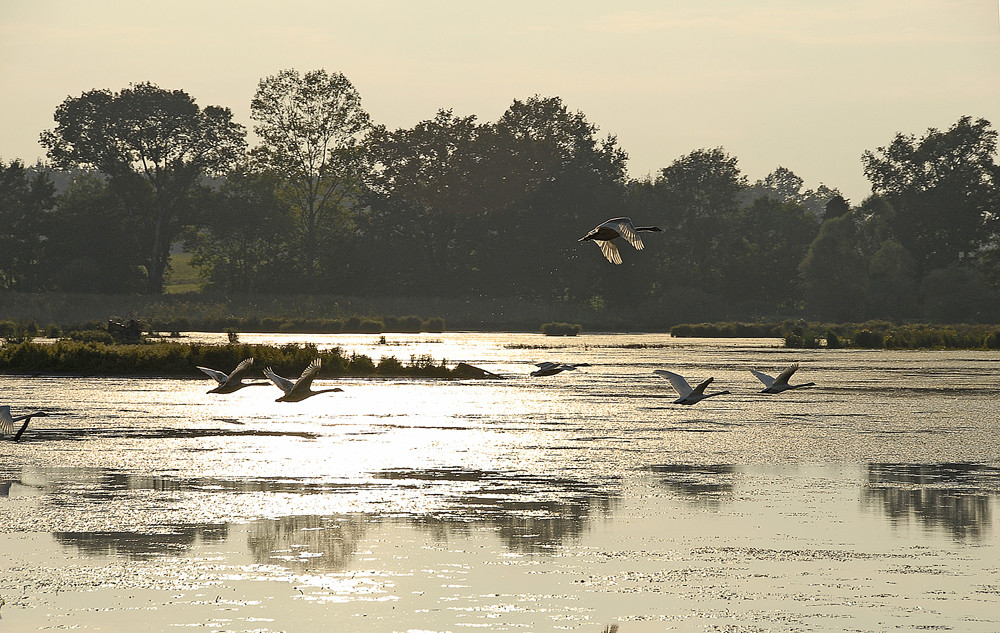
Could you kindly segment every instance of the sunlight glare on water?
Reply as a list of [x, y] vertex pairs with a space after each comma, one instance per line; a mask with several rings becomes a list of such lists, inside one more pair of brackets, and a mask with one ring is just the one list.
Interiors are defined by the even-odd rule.
[[[344, 379], [321, 375], [315, 388], [343, 388], [296, 403], [274, 402], [279, 390], [264, 384], [224, 395], [206, 393], [213, 384], [193, 367], [190, 379], [1, 376], [0, 385], [12, 410], [45, 408], [21, 443], [0, 443], [0, 537], [7, 557], [0, 565], [1, 624], [17, 631], [72, 627], [88, 630], [174, 630], [185, 625], [219, 630], [314, 631], [318, 622], [336, 621], [341, 631], [451, 631], [477, 627], [500, 631], [599, 631], [616, 622], [621, 633], [664, 631], [816, 631], [930, 629], [994, 632], [1000, 628], [998, 500], [1000, 481], [998, 352], [786, 350], [775, 340], [673, 339], [666, 335], [624, 334], [552, 338], [529, 334], [446, 333], [327, 336], [240, 334], [243, 343], [305, 343], [368, 355], [466, 362], [505, 376], [500, 380]], [[674, 370], [695, 383], [713, 375], [710, 390], [732, 391], [690, 407], [671, 404], [676, 396], [654, 369]], [[793, 380], [817, 385], [777, 396], [762, 395], [749, 367], [775, 374], [794, 361], [802, 365]], [[590, 365], [537, 379], [527, 374], [542, 360]], [[187, 340], [224, 344], [226, 335], [192, 334]]]

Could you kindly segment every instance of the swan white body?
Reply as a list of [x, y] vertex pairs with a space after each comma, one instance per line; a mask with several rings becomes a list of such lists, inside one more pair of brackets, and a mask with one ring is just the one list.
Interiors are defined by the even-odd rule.
[[593, 241], [600, 247], [603, 254], [609, 262], [620, 265], [622, 261], [619, 251], [613, 240], [621, 237], [637, 250], [641, 250], [645, 247], [638, 233], [640, 231], [649, 231], [662, 232], [660, 228], [655, 226], [645, 227], [635, 227], [629, 217], [621, 217], [608, 220], [596, 227], [577, 241]]
[[530, 372], [530, 375], [535, 377], [552, 375], [569, 370], [574, 370], [578, 367], [585, 366], [589, 366], [589, 363], [555, 363], [547, 361], [546, 362], [536, 363], [536, 365], [539, 369]]
[[308, 366], [294, 382], [275, 373], [269, 367], [264, 370], [265, 376], [275, 385], [284, 392], [284, 395], [276, 399], [277, 402], [296, 402], [321, 393], [334, 392], [342, 392], [341, 388], [335, 388], [320, 390], [312, 390], [310, 386], [321, 370], [321, 361], [318, 357]]
[[769, 375], [751, 368], [750, 371], [765, 387], [760, 393], [777, 394], [789, 390], [803, 387], [814, 386], [814, 382], [792, 385], [787, 382], [799, 367], [798, 363], [794, 363], [783, 371], [776, 378]]
[[247, 386], [264, 385], [269, 383], [261, 382], [245, 383], [241, 381], [253, 364], [254, 360], [252, 357], [240, 362], [233, 371], [229, 374], [210, 368], [199, 366], [197, 368], [212, 378], [218, 383], [217, 387], [207, 393], [231, 393]]
[[675, 404], [688, 405], [692, 405], [707, 398], [731, 393], [728, 391], [723, 391], [706, 394], [705, 390], [710, 383], [715, 379], [711, 376], [693, 388], [689, 384], [685, 378], [678, 374], [664, 370], [654, 370], [653, 373], [668, 380], [680, 397], [672, 402]]
[[[39, 411], [13, 418], [9, 406], [0, 406], [0, 436], [13, 435], [12, 441], [19, 441], [30, 421], [34, 417], [45, 417], [49, 414]], [[18, 431], [14, 434], [14, 425], [22, 420], [25, 422]]]

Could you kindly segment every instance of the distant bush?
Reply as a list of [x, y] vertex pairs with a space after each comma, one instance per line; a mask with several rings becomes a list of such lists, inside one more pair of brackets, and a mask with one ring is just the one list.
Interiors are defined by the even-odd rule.
[[784, 344], [786, 348], [807, 349], [815, 349], [819, 347], [819, 340], [814, 336], [807, 334], [788, 333], [784, 338]]
[[843, 347], [843, 345], [837, 333], [832, 330], [827, 330], [825, 335], [826, 345], [827, 349], [837, 349]]
[[996, 330], [984, 336], [984, 347], [991, 349], [1000, 349], [1000, 330]]
[[671, 327], [671, 335], [677, 337], [782, 337], [787, 348], [815, 348], [820, 346], [820, 337], [815, 333], [825, 332], [826, 347], [830, 349], [845, 347], [872, 349], [1000, 349], [1000, 326], [978, 325], [945, 325], [911, 324], [899, 325], [886, 321], [871, 321], [860, 324], [825, 324], [791, 320], [778, 323], [758, 324], [720, 323], [682, 324]]
[[737, 322], [723, 323], [678, 324], [670, 328], [670, 336], [677, 337], [720, 338], [779, 338], [785, 335], [785, 328], [780, 324], [771, 323], [765, 324], [752, 324]]
[[582, 326], [579, 324], [575, 324], [560, 322], [550, 322], [541, 325], [541, 332], [547, 336], [575, 336], [582, 332]]
[[399, 317], [391, 316], [386, 316], [381, 318], [384, 325], [384, 331], [390, 332], [409, 333], [418, 333], [422, 331], [422, 321], [420, 317], [414, 316]]
[[68, 337], [70, 340], [89, 343], [95, 343], [114, 344], [114, 338], [105, 330], [86, 330], [71, 332]]
[[882, 348], [885, 339], [882, 334], [867, 329], [863, 329], [856, 332], [853, 338], [853, 345], [860, 348], [869, 349]]
[[421, 327], [424, 332], [435, 333], [440, 333], [444, 331], [445, 327], [445, 322], [443, 318], [435, 317], [423, 321]]

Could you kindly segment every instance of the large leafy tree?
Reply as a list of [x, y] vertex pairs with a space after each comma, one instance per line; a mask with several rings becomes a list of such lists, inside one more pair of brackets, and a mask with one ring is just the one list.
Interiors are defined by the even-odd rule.
[[[624, 173], [625, 156], [612, 136], [600, 140], [582, 113], [569, 111], [558, 98], [535, 97], [514, 102], [495, 124], [480, 124], [473, 116], [461, 117], [446, 109], [411, 129], [389, 131], [379, 128], [373, 136], [371, 159], [375, 168], [372, 189], [378, 195], [366, 217], [372, 233], [390, 242], [405, 264], [393, 272], [384, 269], [390, 262], [377, 262], [389, 278], [409, 284], [411, 289], [432, 293], [533, 297], [565, 293], [567, 279], [588, 279], [588, 275], [566, 267], [577, 250], [576, 238], [619, 206]], [[600, 256], [586, 261], [599, 264]]]
[[825, 218], [826, 206], [832, 199], [840, 197], [840, 193], [837, 189], [828, 187], [822, 183], [816, 190], [810, 189], [803, 190], [804, 180], [789, 169], [780, 166], [764, 178], [756, 182], [746, 190], [745, 197], [751, 201], [764, 195], [782, 202], [789, 202], [797, 204], [803, 207], [817, 218]]
[[93, 90], [65, 100], [55, 111], [56, 128], [42, 132], [41, 141], [51, 159], [61, 166], [93, 168], [106, 175], [112, 188], [127, 207], [136, 250], [140, 253], [147, 271], [147, 291], [161, 293], [170, 249], [191, 211], [191, 197], [205, 176], [223, 173], [242, 157], [245, 147], [245, 129], [233, 122], [230, 109], [214, 106], [201, 107], [183, 90], [165, 90], [151, 83], [140, 83], [116, 93], [106, 90]]
[[46, 228], [45, 252], [48, 275], [57, 288], [78, 292], [119, 293], [142, 292], [146, 284], [146, 275], [141, 254], [134, 246], [134, 235], [130, 234], [129, 211], [104, 178], [98, 175], [81, 173], [76, 175], [59, 197]]
[[725, 246], [718, 254], [724, 265], [723, 290], [727, 298], [745, 301], [752, 301], [789, 312], [801, 297], [798, 267], [819, 231], [820, 225], [815, 216], [802, 205], [791, 202], [782, 202], [770, 196], [762, 196], [732, 215], [730, 230], [726, 232]]
[[260, 143], [252, 152], [260, 170], [275, 173], [283, 182], [283, 194], [293, 214], [298, 234], [297, 261], [307, 287], [314, 285], [318, 277], [321, 250], [336, 251], [335, 239], [350, 227], [350, 211], [357, 201], [366, 166], [362, 140], [371, 127], [369, 116], [362, 107], [360, 96], [344, 74], [318, 69], [301, 74], [292, 68], [261, 79], [251, 105], [251, 114]]
[[[649, 280], [609, 269], [592, 244], [578, 244], [577, 239], [603, 220], [622, 214], [627, 156], [613, 135], [598, 136], [599, 128], [588, 120], [583, 112], [570, 110], [558, 97], [537, 96], [524, 100], [515, 100], [494, 125], [496, 152], [501, 169], [496, 172], [497, 192], [508, 188], [507, 205], [493, 209], [488, 220], [488, 229], [497, 237], [484, 245], [482, 269], [494, 272], [490, 289], [494, 292], [522, 295], [588, 298], [593, 296], [632, 295], [641, 297]], [[623, 270], [630, 269], [634, 262], [629, 262]], [[633, 288], [633, 282], [639, 282], [640, 288]]]
[[740, 172], [737, 159], [729, 155], [721, 148], [697, 150], [679, 158], [662, 170], [657, 178], [634, 192], [634, 196], [650, 213], [649, 223], [659, 224], [666, 232], [663, 237], [664, 249], [669, 255], [660, 262], [662, 280], [671, 285], [698, 287], [709, 292], [721, 291], [726, 251], [733, 237], [734, 219], [739, 210], [741, 194], [747, 186], [746, 177]]
[[287, 207], [277, 194], [282, 185], [274, 174], [238, 170], [231, 173], [222, 186], [211, 194], [213, 212], [207, 215], [199, 227], [190, 231], [185, 240], [185, 247], [194, 254], [192, 262], [208, 280], [211, 287], [232, 293], [253, 294], [262, 291], [282, 292], [287, 290], [288, 248], [291, 230]]
[[817, 236], [810, 246], [800, 266], [808, 308], [813, 315], [836, 320], [857, 320], [866, 316], [864, 300], [869, 290], [867, 271], [868, 267], [867, 257], [863, 251], [858, 214], [854, 213], [826, 220], [822, 225]]
[[43, 252], [46, 216], [54, 206], [54, 185], [43, 171], [29, 172], [21, 161], [15, 160], [6, 165], [0, 160], [0, 289], [21, 290], [37, 290], [41, 282], [39, 278], [40, 262]]
[[997, 134], [988, 121], [964, 116], [945, 132], [932, 128], [920, 139], [912, 135], [897, 134], [890, 145], [863, 153], [864, 173], [872, 184], [873, 192], [886, 197], [896, 210], [892, 230], [897, 240], [916, 258], [924, 273], [957, 263], [983, 245], [997, 229], [1000, 204], [1000, 167], [996, 164]]
[[[366, 243], [373, 245], [377, 252], [392, 252], [397, 255], [392, 262], [382, 258], [369, 258], [372, 270], [398, 291], [432, 293], [460, 291], [463, 284], [455, 283], [456, 277], [467, 277], [474, 233], [471, 227], [475, 215], [482, 212], [492, 160], [484, 138], [492, 134], [489, 126], [478, 123], [475, 116], [458, 117], [450, 110], [440, 110], [433, 119], [420, 122], [410, 129], [388, 130], [381, 125], [373, 131], [369, 148], [373, 169], [370, 186], [373, 197], [364, 218], [363, 231]], [[492, 198], [493, 202], [503, 199], [499, 195]]]

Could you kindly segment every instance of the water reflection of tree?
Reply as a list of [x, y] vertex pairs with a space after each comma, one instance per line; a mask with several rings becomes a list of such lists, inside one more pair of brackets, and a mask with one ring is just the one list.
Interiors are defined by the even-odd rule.
[[996, 496], [1000, 482], [1000, 469], [976, 464], [868, 464], [868, 486], [862, 491], [862, 502], [869, 506], [877, 506], [896, 524], [915, 518], [928, 529], [945, 529], [958, 539], [980, 539], [991, 527], [991, 495]]
[[[444, 468], [423, 470], [402, 469], [376, 473], [370, 482], [346, 484], [294, 479], [229, 479], [146, 475], [113, 470], [96, 470], [74, 475], [63, 473], [48, 483], [61, 492], [53, 503], [70, 505], [79, 503], [79, 496], [111, 503], [129, 503], [121, 497], [136, 491], [150, 490], [170, 495], [192, 492], [210, 494], [250, 493], [325, 494], [369, 488], [408, 489], [429, 489], [433, 496], [444, 500], [434, 511], [392, 519], [377, 513], [320, 516], [301, 515], [259, 520], [249, 523], [248, 548], [255, 561], [264, 564], [278, 564], [295, 570], [334, 571], [348, 566], [369, 528], [389, 521], [420, 529], [440, 543], [456, 537], [467, 537], [474, 530], [491, 529], [512, 552], [543, 553], [583, 534], [593, 517], [610, 514], [618, 500], [618, 479], [594, 483], [565, 478], [478, 470]], [[135, 532], [56, 532], [57, 540], [90, 555], [118, 554], [136, 557], [178, 553], [192, 546], [197, 540], [226, 539], [226, 526], [190, 525]]]
[[378, 520], [371, 516], [358, 514], [350, 515], [316, 516], [310, 515], [291, 516], [254, 521], [249, 525], [248, 548], [255, 561], [261, 564], [277, 564], [297, 571], [330, 572], [345, 568], [353, 557], [370, 524]]
[[668, 464], [648, 466], [648, 470], [657, 476], [658, 483], [675, 493], [700, 504], [716, 507], [733, 492], [736, 469], [734, 465], [724, 465]]
[[186, 524], [182, 525], [159, 526], [157, 531], [148, 533], [109, 531], [85, 532], [53, 532], [53, 538], [62, 545], [75, 547], [81, 553], [92, 556], [108, 556], [115, 555], [138, 559], [143, 559], [163, 555], [177, 555], [189, 549], [198, 542], [213, 543], [224, 541], [228, 535], [228, 526], [224, 524]]
[[444, 509], [431, 516], [411, 519], [411, 524], [424, 530], [441, 543], [454, 536], [465, 536], [475, 529], [493, 529], [509, 550], [527, 553], [545, 552], [581, 535], [595, 515], [605, 515], [611, 512], [616, 504], [619, 493], [615, 483], [587, 482], [566, 478], [466, 469], [432, 469], [428, 470], [398, 470], [379, 472], [378, 477], [405, 481], [405, 485], [424, 486], [430, 481], [452, 489]]

